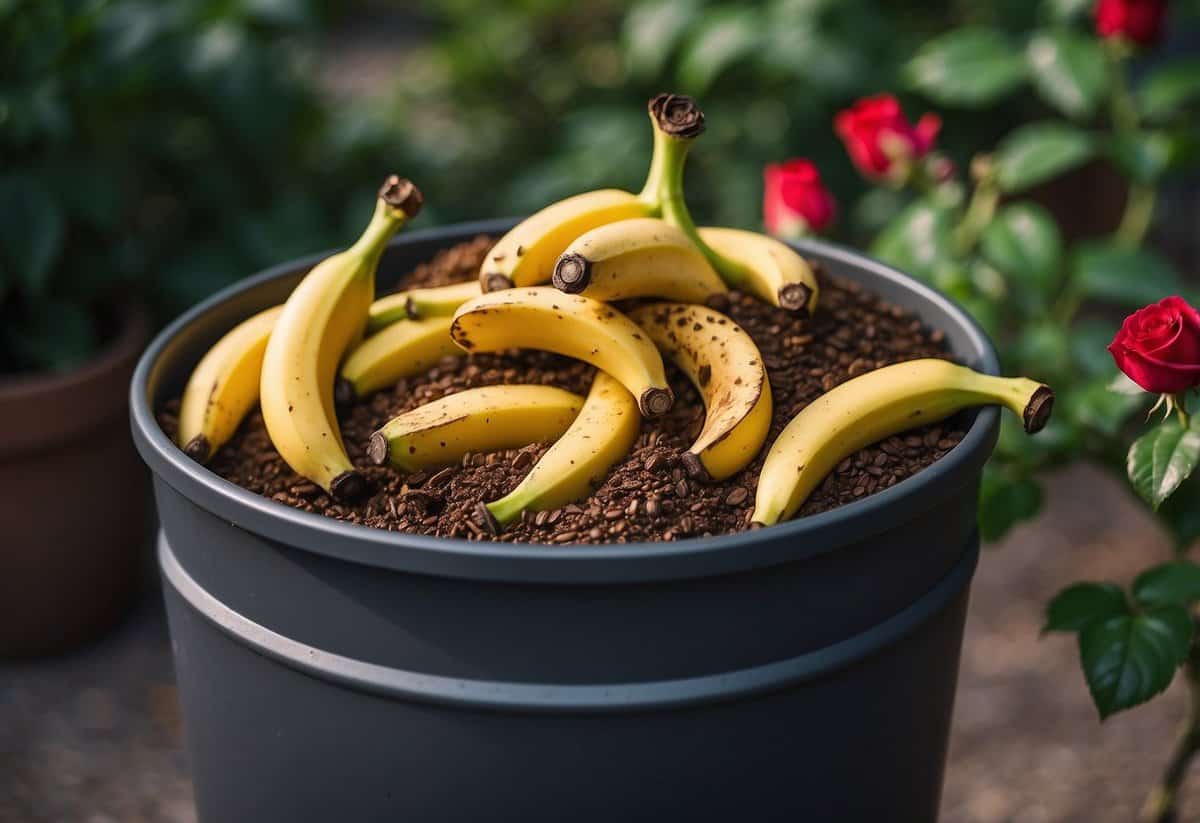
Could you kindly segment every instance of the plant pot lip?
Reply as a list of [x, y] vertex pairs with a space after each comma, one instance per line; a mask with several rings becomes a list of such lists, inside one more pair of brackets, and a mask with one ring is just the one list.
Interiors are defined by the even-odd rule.
[[[175, 338], [203, 315], [237, 295], [311, 265], [329, 255], [329, 251], [276, 265], [221, 291], [179, 316], [152, 341], [140, 359], [130, 387], [130, 410], [135, 445], [157, 478], [194, 504], [237, 527], [293, 547], [342, 560], [390, 570], [454, 578], [518, 583], [605, 584], [698, 578], [755, 569], [821, 554], [898, 526], [961, 489], [961, 482], [986, 461], [998, 435], [999, 411], [991, 407], [981, 409], [960, 443], [936, 463], [887, 489], [832, 510], [766, 528], [707, 538], [690, 538], [674, 542], [552, 547], [540, 544], [516, 544], [408, 534], [342, 522], [287, 506], [237, 486], [191, 460], [165, 435], [155, 419], [150, 384], [158, 362]], [[978, 356], [972, 366], [990, 374], [1000, 373], [995, 348], [976, 322], [946, 296], [893, 268], [850, 249], [815, 239], [789, 242], [797, 250], [859, 270], [903, 287], [957, 324]], [[403, 245], [502, 232], [514, 225], [514, 218], [451, 225], [403, 234], [392, 245]]]
[[122, 301], [114, 307], [114, 314], [120, 321], [118, 334], [77, 367], [62, 373], [35, 372], [4, 376], [0, 374], [0, 402], [19, 398], [23, 399], [79, 391], [96, 379], [102, 379], [116, 369], [136, 359], [150, 334], [149, 314], [139, 302]]

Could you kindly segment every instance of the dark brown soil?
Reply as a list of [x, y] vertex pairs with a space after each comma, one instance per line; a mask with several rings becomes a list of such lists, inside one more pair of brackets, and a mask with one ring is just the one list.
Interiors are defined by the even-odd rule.
[[[370, 481], [371, 495], [355, 505], [340, 504], [290, 470], [269, 442], [260, 413], [251, 413], [236, 437], [216, 454], [211, 470], [249, 490], [303, 510], [383, 529], [471, 539], [494, 539], [476, 513], [479, 503], [499, 498], [515, 487], [547, 447], [539, 444], [518, 450], [466, 456], [458, 466], [406, 475], [391, 468], [371, 466], [364, 451], [371, 434], [394, 415], [465, 388], [502, 383], [547, 383], [585, 395], [595, 371], [590, 366], [557, 355], [527, 351], [448, 359], [422, 377], [407, 380], [367, 398], [342, 416], [342, 430], [348, 453]], [[634, 448], [589, 499], [547, 512], [528, 512], [495, 540], [560, 544], [655, 541], [724, 534], [745, 529], [752, 509], [757, 478], [766, 449], [746, 470], [719, 484], [700, 485], [688, 477], [678, 459], [703, 425], [704, 404], [686, 378], [668, 363], [668, 375], [677, 400], [670, 414], [644, 423]], [[737, 292], [710, 305], [732, 316], [757, 342], [769, 373], [775, 410], [770, 439], [809, 402], [850, 377], [892, 363], [920, 357], [945, 356], [942, 332], [923, 328], [917, 319], [849, 282], [823, 277], [821, 305], [813, 319], [801, 319]], [[799, 516], [825, 511], [890, 486], [928, 466], [957, 444], [964, 432], [954, 419], [887, 439], [844, 460], [807, 501]], [[491, 241], [482, 237], [444, 252], [403, 279], [399, 286], [440, 285], [474, 277]], [[176, 422], [172, 403], [159, 415], [164, 429], [172, 435]]]

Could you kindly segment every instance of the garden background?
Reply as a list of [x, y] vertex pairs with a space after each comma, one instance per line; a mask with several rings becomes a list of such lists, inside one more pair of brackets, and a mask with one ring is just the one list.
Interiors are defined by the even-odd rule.
[[[832, 131], [833, 114], [861, 96], [893, 90], [912, 116], [935, 109], [944, 120], [938, 144], [962, 169], [980, 146], [991, 146], [1016, 126], [1053, 114], [1041, 97], [1025, 90], [983, 107], [944, 106], [918, 92], [909, 62], [928, 39], [962, 24], [991, 27], [1018, 39], [1034, 28], [1068, 26], [1091, 8], [1080, 0], [1016, 0], [897, 3], [862, 0], [777, 0], [770, 2], [542, 0], [502, 3], [443, 0], [403, 4], [290, 0], [179, 0], [175, 2], [0, 0], [0, 310], [10, 303], [0, 335], [0, 374], [24, 364], [65, 368], [89, 355], [99, 334], [82, 307], [102, 294], [129, 293], [149, 303], [162, 321], [224, 285], [281, 260], [343, 244], [358, 233], [381, 173], [393, 170], [417, 180], [428, 198], [419, 225], [526, 213], [562, 196], [602, 186], [638, 188], [650, 148], [642, 101], [664, 89], [698, 96], [710, 126], [689, 164], [689, 201], [702, 222], [760, 226], [763, 166], [799, 155], [813, 159], [841, 205], [833, 239], [861, 247], [905, 204], [903, 193], [867, 188]], [[946, 821], [1129, 820], [1159, 769], [1181, 698], [1178, 694], [1099, 725], [1068, 637], [1038, 638], [1046, 600], [1079, 577], [1123, 579], [1170, 553], [1170, 538], [1115, 478], [1086, 464], [1066, 467], [1044, 482], [1042, 513], [992, 546], [978, 571], [966, 643], [944, 808]], [[60, 660], [0, 670], [0, 821], [9, 809], [33, 809], [31, 820], [190, 820], [191, 807], [164, 626], [155, 597], [101, 645]], [[1070, 240], [1111, 232], [1124, 208], [1125, 185], [1106, 160], [1094, 161], [1038, 188], [1032, 196], [1056, 214]], [[1150, 243], [1195, 285], [1200, 278], [1200, 189], [1195, 169], [1166, 185]], [[1151, 71], [1157, 60], [1200, 53], [1200, 1], [1172, 3], [1169, 41], [1137, 61], [1135, 74]], [[16, 290], [34, 288], [41, 299], [12, 311]], [[1200, 779], [1192, 780], [1189, 807], [1200, 805]]]

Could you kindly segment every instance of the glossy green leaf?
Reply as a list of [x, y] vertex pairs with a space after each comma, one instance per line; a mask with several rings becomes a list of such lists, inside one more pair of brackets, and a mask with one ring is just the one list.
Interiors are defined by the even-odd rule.
[[1193, 624], [1186, 607], [1165, 604], [1136, 615], [1119, 615], [1087, 624], [1078, 635], [1081, 661], [1090, 692], [1102, 720], [1114, 713], [1143, 703], [1166, 689], [1178, 667], [1186, 659], [1193, 632]]
[[1142, 110], [1145, 115], [1152, 118], [1161, 118], [1173, 114], [1186, 105], [1200, 100], [1200, 59], [1193, 58], [1167, 64], [1149, 72], [1144, 82], [1138, 91], [1138, 99]]
[[1060, 591], [1048, 605], [1043, 632], [1076, 632], [1095, 622], [1129, 614], [1129, 606], [1123, 590], [1115, 584], [1098, 582], [1080, 582], [1072, 585]]
[[722, 73], [735, 63], [751, 54], [760, 40], [762, 29], [758, 16], [752, 7], [732, 6], [713, 9], [705, 14], [683, 50], [678, 71], [680, 81], [687, 91], [698, 94], [708, 89]]
[[1200, 565], [1185, 561], [1164, 564], [1150, 569], [1137, 576], [1132, 588], [1134, 596], [1138, 602], [1147, 605], [1177, 604], [1187, 605], [1200, 600]]
[[981, 236], [981, 250], [986, 259], [1021, 286], [1047, 290], [1054, 283], [1062, 253], [1061, 239], [1056, 223], [1045, 209], [1033, 203], [1019, 203], [1002, 208]]
[[903, 75], [910, 87], [925, 94], [938, 103], [957, 106], [984, 106], [993, 104], [1019, 86], [1025, 78], [1026, 69], [1019, 50], [998, 30], [979, 27], [968, 27], [954, 30], [926, 42], [904, 68]]
[[1133, 443], [1127, 455], [1127, 473], [1136, 492], [1156, 510], [1192, 473], [1200, 461], [1200, 415], [1193, 417], [1191, 426], [1185, 430], [1177, 418], [1173, 417], [1157, 425]]
[[1044, 121], [1028, 124], [1010, 133], [998, 146], [994, 159], [998, 184], [1005, 192], [1016, 193], [1075, 168], [1092, 158], [1096, 149], [1095, 141], [1089, 133], [1065, 124]]
[[60, 208], [40, 181], [29, 175], [16, 173], [0, 176], [0, 260], [12, 278], [30, 292], [39, 293], [45, 290], [53, 266], [62, 251], [64, 221]]
[[1010, 473], [989, 464], [985, 469], [980, 489], [978, 524], [981, 539], [987, 542], [998, 540], [1019, 522], [1033, 518], [1040, 511], [1042, 504], [1042, 491], [1037, 481], [1027, 477], [1014, 477]]
[[1107, 243], [1094, 243], [1081, 246], [1073, 253], [1072, 265], [1074, 282], [1085, 296], [1135, 308], [1157, 301], [1168, 295], [1180, 293], [1183, 289], [1182, 282], [1169, 263], [1161, 256], [1147, 249], [1129, 248]]
[[1040, 31], [1031, 38], [1026, 52], [1033, 84], [1042, 98], [1068, 116], [1080, 118], [1090, 115], [1103, 97], [1109, 84], [1108, 72], [1100, 41], [1090, 34], [1086, 36], [1069, 30]]
[[951, 235], [953, 224], [952, 215], [949, 211], [936, 207], [924, 199], [911, 204], [898, 214], [877, 237], [872, 246], [872, 254], [909, 273], [928, 280], [936, 268], [951, 256]]
[[697, 5], [695, 0], [658, 0], [660, 1], [637, 4], [625, 17], [622, 34], [622, 41], [624, 57], [630, 72], [635, 77], [653, 79], [658, 77], [696, 17]]
[[1127, 455], [1127, 473], [1132, 484], [1140, 496], [1156, 510], [1177, 491], [1186, 487], [1186, 481], [1193, 475], [1200, 460], [1200, 420], [1193, 416], [1190, 427], [1185, 428], [1178, 418], [1173, 415], [1156, 424], [1152, 430], [1135, 441], [1131, 446]]

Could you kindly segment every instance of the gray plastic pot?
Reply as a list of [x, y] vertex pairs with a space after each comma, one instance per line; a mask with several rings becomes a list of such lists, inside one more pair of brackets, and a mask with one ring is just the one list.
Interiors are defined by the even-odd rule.
[[[997, 438], [997, 411], [980, 411], [962, 442], [937, 464], [885, 491], [831, 512], [750, 533], [664, 544], [561, 547], [475, 543], [377, 531], [300, 512], [238, 488], [189, 460], [164, 436], [153, 418], [153, 405], [179, 391], [194, 362], [217, 337], [247, 315], [283, 300], [313, 258], [279, 266], [223, 292], [187, 313], [162, 333], [143, 356], [132, 385], [132, 425], [137, 445], [153, 473], [163, 533], [158, 544], [201, 821], [585, 821], [744, 820], [933, 821], [937, 815], [968, 588], [979, 552], [975, 521], [979, 473]], [[811, 241], [800, 250], [944, 330], [954, 354], [979, 369], [996, 372], [995, 352], [975, 324], [947, 299], [904, 275], [847, 250]], [[409, 234], [392, 244], [379, 273], [382, 287], [442, 247], [509, 225], [497, 222]]]

